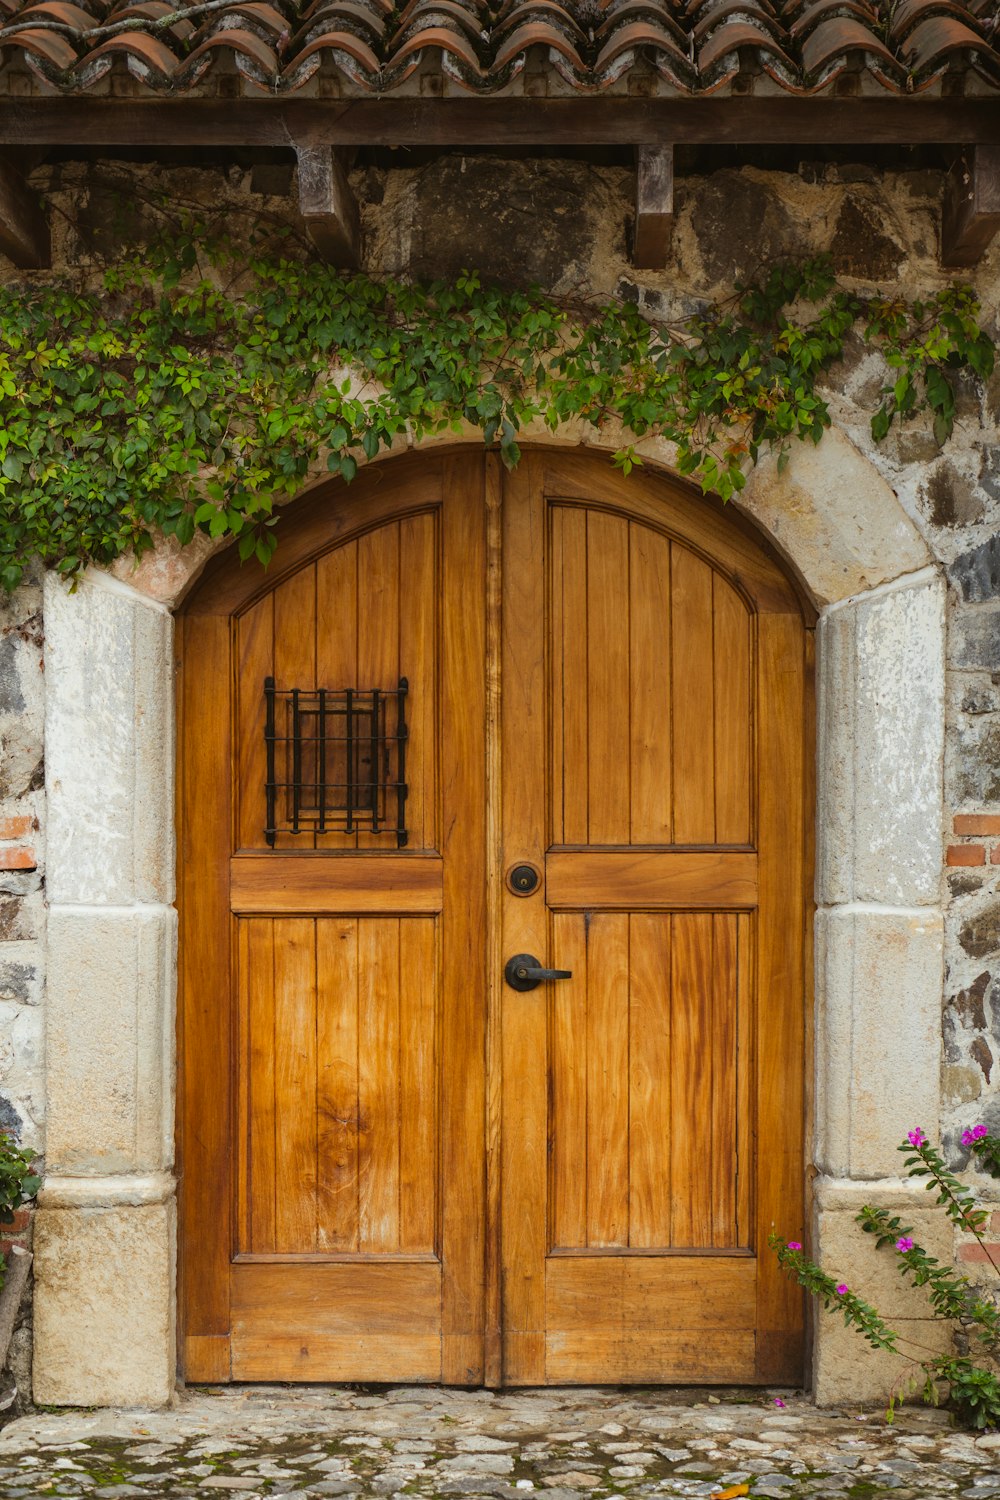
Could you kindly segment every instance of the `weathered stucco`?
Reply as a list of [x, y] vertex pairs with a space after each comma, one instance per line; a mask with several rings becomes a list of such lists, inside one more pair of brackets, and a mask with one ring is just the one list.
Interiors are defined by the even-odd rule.
[[[1000, 455], [996, 446], [1000, 380], [961, 386], [955, 435], [942, 454], [919, 421], [876, 446], [867, 427], [885, 372], [856, 339], [828, 385], [836, 426], [818, 447], [796, 447], [785, 473], [763, 461], [739, 501], [790, 562], [819, 609], [819, 804], [817, 869], [816, 1240], [823, 1261], [860, 1286], [882, 1274], [852, 1219], [864, 1195], [911, 1208], [895, 1147], [905, 1128], [942, 1129], [954, 1164], [965, 1167], [961, 1127], [982, 1118], [1000, 1125], [1000, 841], [961, 832], [953, 817], [1000, 815]], [[32, 582], [4, 605], [0, 633], [0, 727], [5, 753], [0, 812], [29, 816], [38, 865], [48, 842], [48, 1081], [41, 1052], [44, 915], [39, 872], [0, 872], [0, 1107], [27, 1141], [42, 1147], [47, 1086], [51, 1181], [39, 1212], [38, 1398], [46, 1401], [165, 1400], [171, 1362], [172, 877], [170, 615], [212, 546], [184, 552], [167, 543], [133, 569], [127, 560], [71, 597], [55, 579], [45, 587], [45, 674], [41, 670], [40, 590]], [[626, 256], [632, 173], [620, 167], [476, 157], [435, 159], [408, 169], [369, 164], [354, 172], [372, 268], [437, 275], [469, 264], [507, 280], [539, 279], [558, 294], [621, 295], [662, 316], [683, 316], [770, 256], [830, 250], [843, 277], [917, 295], [944, 283], [936, 258], [941, 176], [802, 161], [797, 171], [728, 168], [679, 180], [673, 253], [665, 272], [636, 274]], [[113, 246], [117, 211], [133, 233], [149, 229], [157, 189], [227, 215], [231, 230], [263, 212], [286, 215], [287, 199], [254, 191], [288, 186], [288, 174], [67, 165], [38, 169], [54, 203], [57, 256], [75, 266]], [[827, 1320], [817, 1341], [816, 1390], [823, 1400], [883, 1392], [883, 1371]], [[81, 1299], [73, 1282], [100, 1229], [114, 1249], [106, 1278]], [[1000, 304], [1000, 252], [993, 250], [974, 277], [987, 308]], [[576, 424], [545, 439], [614, 448], [617, 437]], [[983, 862], [945, 869], [945, 843], [984, 849]], [[39, 792], [43, 701], [47, 739], [48, 826]], [[640, 445], [647, 463], [670, 469], [668, 445]], [[125, 1040], [120, 1048], [99, 1023], [113, 1014]], [[134, 1282], [138, 1315], [120, 1300]], [[898, 1316], [921, 1321], [909, 1302]]]

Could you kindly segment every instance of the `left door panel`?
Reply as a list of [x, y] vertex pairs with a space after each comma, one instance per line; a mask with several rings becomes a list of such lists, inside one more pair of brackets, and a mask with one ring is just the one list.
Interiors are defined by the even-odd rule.
[[[350, 1381], [371, 1378], [474, 1383], [482, 1379], [484, 914], [483, 471], [481, 459], [458, 456], [418, 471], [366, 476], [348, 492], [306, 501], [278, 552], [288, 571], [268, 584], [226, 558], [204, 580], [183, 619], [181, 711], [182, 1087], [182, 1357], [186, 1378]], [[396, 689], [407, 683], [405, 761], [399, 759]]]

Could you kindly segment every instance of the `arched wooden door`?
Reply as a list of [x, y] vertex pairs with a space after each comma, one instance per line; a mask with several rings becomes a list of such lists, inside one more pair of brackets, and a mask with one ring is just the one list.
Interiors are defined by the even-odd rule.
[[[468, 451], [387, 465], [297, 506], [267, 577], [225, 555], [209, 568], [180, 619], [181, 1161], [182, 1366], [188, 1380], [441, 1380], [454, 1383], [796, 1381], [802, 1374], [802, 1307], [765, 1248], [768, 1229], [802, 1224], [811, 639], [793, 586], [737, 517], [651, 476], [620, 477], [603, 461], [532, 451], [507, 475], [492, 455]], [[531, 984], [532, 961], [568, 975]]]

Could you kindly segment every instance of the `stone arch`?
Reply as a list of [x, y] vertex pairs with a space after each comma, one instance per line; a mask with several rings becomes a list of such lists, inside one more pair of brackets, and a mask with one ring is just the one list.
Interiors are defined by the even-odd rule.
[[[131, 571], [90, 572], [72, 595], [54, 574], [46, 578], [46, 762], [49, 894], [47, 1109], [47, 1175], [36, 1223], [35, 1396], [47, 1404], [161, 1403], [174, 1387], [173, 1016], [175, 972], [172, 613], [214, 548], [179, 549], [165, 542]], [[817, 449], [798, 444], [783, 475], [767, 460], [753, 474], [739, 502], [794, 569], [819, 612], [818, 812], [816, 878], [816, 1024], [814, 1246], [849, 1278], [857, 1253], [853, 1214], [865, 1198], [901, 1206], [924, 1229], [923, 1210], [898, 1178], [896, 1142], [916, 1122], [933, 1131], [938, 1120], [942, 944], [941, 877], [944, 710], [944, 585], [919, 534], [889, 486], [841, 431], [833, 428]], [[813, 1388], [821, 1402], [865, 1395], [845, 1330], [826, 1322], [817, 1329]], [[527, 432], [526, 440], [614, 451], [620, 436], [571, 423], [557, 433]], [[669, 443], [640, 443], [644, 463], [677, 477]], [[871, 1360], [862, 1378], [881, 1391], [884, 1372]]]

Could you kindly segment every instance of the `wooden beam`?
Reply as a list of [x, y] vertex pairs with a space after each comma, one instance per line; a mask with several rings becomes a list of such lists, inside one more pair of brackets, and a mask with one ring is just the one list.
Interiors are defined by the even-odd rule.
[[673, 225], [674, 156], [672, 146], [651, 147], [643, 145], [637, 149], [635, 218], [632, 260], [636, 268], [661, 269], [666, 265]]
[[680, 100], [619, 98], [529, 99], [232, 100], [224, 102], [180, 96], [174, 100], [123, 100], [86, 97], [0, 100], [0, 144], [150, 147], [177, 145], [219, 146], [430, 145], [601, 145], [794, 144], [798, 145], [989, 144], [1000, 142], [1000, 99], [786, 99], [720, 98]]
[[978, 263], [1000, 227], [1000, 145], [977, 145], [967, 149], [952, 167], [946, 180], [941, 231], [941, 261], [945, 267], [969, 267]]
[[344, 169], [334, 148], [327, 145], [316, 147], [297, 146], [299, 206], [311, 239], [322, 257], [334, 266], [355, 267], [359, 264], [361, 239], [359, 210]]
[[27, 187], [20, 173], [10, 161], [0, 157], [0, 249], [19, 269], [37, 269], [48, 266], [50, 259], [50, 238], [48, 225], [37, 196]]

